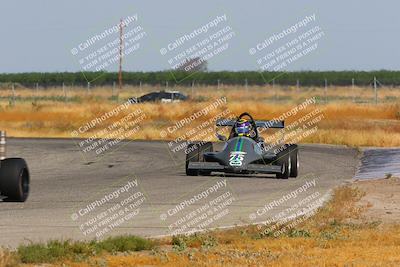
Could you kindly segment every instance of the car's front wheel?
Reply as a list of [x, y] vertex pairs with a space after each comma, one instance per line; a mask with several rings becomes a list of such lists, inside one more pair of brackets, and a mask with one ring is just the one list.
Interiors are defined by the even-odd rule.
[[290, 146], [290, 154], [291, 166], [290, 177], [297, 177], [300, 165], [298, 151], [298, 146], [294, 144]]
[[197, 176], [199, 175], [199, 171], [198, 170], [188, 169], [188, 166], [190, 162], [198, 162], [199, 160], [199, 148], [200, 144], [192, 143], [190, 145], [189, 143], [185, 152], [186, 154], [186, 166], [185, 164], [186, 175], [191, 176]]
[[276, 175], [277, 178], [284, 179], [288, 179], [290, 175], [291, 169], [291, 159], [289, 151], [288, 152], [287, 150], [282, 152], [277, 155], [277, 165], [281, 166], [281, 172], [277, 174]]
[[[204, 153], [209, 152], [213, 152], [213, 146], [211, 142], [207, 142], [203, 144], [202, 144], [199, 150], [199, 161], [205, 161], [204, 158]], [[211, 174], [211, 171], [205, 170], [199, 172], [200, 175], [206, 175], [206, 176]]]
[[207, 142], [205, 143], [192, 143], [187, 146], [186, 153], [186, 175], [191, 176], [206, 175], [210, 175], [212, 171], [203, 170], [203, 171], [188, 169], [188, 166], [190, 162], [200, 162], [204, 161], [204, 159], [203, 154], [207, 152], [211, 152], [213, 151], [213, 147], [211, 142]]

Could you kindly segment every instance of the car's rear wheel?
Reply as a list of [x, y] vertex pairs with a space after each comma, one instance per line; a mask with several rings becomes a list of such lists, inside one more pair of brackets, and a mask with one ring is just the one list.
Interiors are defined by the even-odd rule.
[[26, 163], [24, 159], [20, 158], [9, 158], [1, 161], [0, 166], [0, 189], [1, 195], [6, 197], [3, 201], [10, 202], [23, 202], [27, 199], [29, 192], [29, 184], [30, 180], [29, 171]]
[[287, 150], [280, 152], [277, 156], [277, 165], [281, 166], [281, 172], [277, 174], [276, 175], [277, 178], [284, 179], [288, 179], [290, 174], [291, 168], [291, 161], [290, 154], [288, 150]]
[[297, 177], [298, 175], [300, 161], [299, 163], [298, 149], [298, 146], [295, 144], [294, 144], [290, 146], [290, 154], [291, 166], [290, 177]]

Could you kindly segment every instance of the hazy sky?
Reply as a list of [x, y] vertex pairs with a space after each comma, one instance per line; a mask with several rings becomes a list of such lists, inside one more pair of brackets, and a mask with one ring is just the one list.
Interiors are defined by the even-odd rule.
[[[127, 30], [139, 25], [146, 36], [139, 41], [141, 47], [124, 58], [124, 71], [142, 71], [165, 70], [171, 67], [168, 61], [170, 55], [176, 55], [190, 46], [179, 48], [165, 56], [161, 55], [160, 49], [166, 47], [179, 37], [192, 32], [217, 17], [226, 15], [227, 20], [214, 29], [221, 29], [227, 26], [234, 32], [234, 36], [226, 42], [230, 44], [227, 49], [208, 60], [208, 70], [259, 70], [260, 66], [257, 62], [257, 56], [249, 55], [249, 49], [254, 47], [274, 34], [279, 33], [309, 16], [315, 14], [315, 21], [304, 27], [304, 31], [318, 25], [324, 34], [317, 42], [318, 48], [283, 68], [287, 70], [375, 70], [381, 69], [400, 70], [400, 54], [398, 50], [400, 39], [400, 1], [345, 0], [327, 1], [231, 1], [210, 0], [196, 1], [167, 1], [87, 0], [83, 1], [73, 0], [66, 1], [48, 0], [0, 0], [0, 35], [2, 39], [0, 46], [0, 72], [82, 71], [83, 65], [79, 63], [80, 56], [84, 56], [82, 51], [78, 56], [72, 55], [71, 49], [118, 23], [121, 17], [125, 18], [137, 14], [138, 20], [127, 26]], [[277, 47], [302, 34], [300, 30], [276, 42]], [[211, 31], [189, 41], [184, 45], [193, 45], [209, 35]], [[258, 52], [260, 56], [270, 53], [275, 48], [270, 47]], [[117, 32], [103, 40], [104, 44], [118, 37]], [[105, 68], [110, 71], [117, 71], [117, 63]], [[98, 49], [93, 46], [83, 52], [87, 53]]]

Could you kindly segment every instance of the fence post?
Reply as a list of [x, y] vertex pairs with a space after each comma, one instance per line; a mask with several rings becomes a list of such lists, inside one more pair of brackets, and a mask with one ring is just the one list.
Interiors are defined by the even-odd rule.
[[16, 84], [12, 83], [12, 106], [16, 105], [15, 104], [15, 85]]
[[353, 104], [355, 101], [355, 87], [354, 89], [355, 85], [355, 80], [356, 79], [352, 78], [352, 86], [353, 100]]
[[87, 92], [90, 93], [90, 90], [91, 84], [89, 81], [87, 84]]
[[4, 160], [6, 157], [6, 132], [4, 131], [0, 131], [0, 160]]
[[63, 81], [62, 86], [62, 87], [64, 98], [64, 102], [68, 101], [67, 100], [67, 96], [66, 91], [65, 84]]
[[324, 93], [325, 99], [325, 103], [327, 103], [328, 102], [327, 97], [328, 83], [326, 77], [324, 81], [325, 82]]
[[248, 81], [246, 77], [245, 82], [245, 88], [247, 92], [248, 90]]
[[377, 90], [377, 80], [375, 76], [374, 77], [374, 84], [373, 82], [374, 87], [375, 99], [375, 104], [379, 103], [378, 102], [378, 97], [377, 93], [378, 95]]
[[296, 85], [297, 91], [299, 91], [300, 83], [298, 78], [296, 81]]
[[117, 82], [113, 81], [112, 90], [112, 96], [113, 98], [114, 94], [116, 83]]
[[220, 87], [220, 79], [218, 79], [217, 82], [217, 88], [219, 91]]

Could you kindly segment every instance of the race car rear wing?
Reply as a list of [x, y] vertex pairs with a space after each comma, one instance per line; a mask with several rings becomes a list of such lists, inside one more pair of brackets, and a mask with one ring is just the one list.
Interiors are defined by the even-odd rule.
[[262, 121], [255, 121], [257, 127], [262, 128], [284, 128], [284, 121], [280, 121], [270, 120], [266, 121], [264, 120]]
[[[255, 123], [257, 128], [284, 128], [284, 121], [268, 120], [256, 120]], [[236, 120], [224, 119], [218, 119], [216, 122], [216, 126], [229, 126], [233, 127], [236, 122]]]

